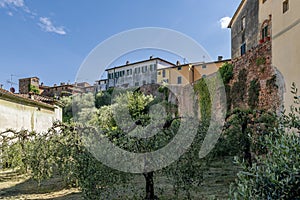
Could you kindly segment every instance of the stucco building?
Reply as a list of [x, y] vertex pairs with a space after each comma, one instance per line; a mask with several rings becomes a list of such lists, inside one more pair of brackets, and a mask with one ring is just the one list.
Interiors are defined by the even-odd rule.
[[168, 68], [158, 69], [157, 75], [157, 79], [158, 83], [167, 83], [173, 85], [183, 85], [190, 84], [200, 79], [216, 72], [224, 63], [232, 61], [230, 59], [224, 60], [223, 61], [220, 56], [219, 61], [210, 62], [206, 62], [208, 63], [203, 62], [184, 64], [180, 64], [178, 61], [176, 66], [172, 66]]
[[7, 129], [22, 130], [26, 130], [40, 132], [44, 132], [48, 130], [56, 120], [62, 121], [62, 105], [58, 102], [54, 100], [36, 95], [22, 94], [14, 94], [5, 90], [0, 89], [0, 131], [4, 131]]
[[141, 86], [147, 84], [152, 84], [157, 83], [157, 71], [164, 68], [169, 68], [170, 66], [174, 66], [174, 64], [160, 58], [154, 58], [150, 57], [150, 59], [132, 63], [127, 62], [125, 65], [117, 66], [106, 70], [107, 72], [108, 79], [107, 80], [108, 88], [113, 87], [120, 87], [124, 88], [131, 87], [136, 87]]

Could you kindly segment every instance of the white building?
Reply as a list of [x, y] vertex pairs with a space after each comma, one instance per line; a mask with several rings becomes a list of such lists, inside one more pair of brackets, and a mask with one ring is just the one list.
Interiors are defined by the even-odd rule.
[[12, 129], [18, 131], [23, 130], [34, 131], [38, 133], [45, 132], [51, 127], [55, 121], [62, 121], [62, 105], [56, 101], [51, 99], [35, 95], [31, 95], [25, 94], [21, 95], [12, 93], [2, 89], [0, 89], [0, 133], [8, 129]]
[[172, 66], [174, 66], [174, 64], [160, 58], [154, 58], [150, 57], [150, 59], [132, 63], [127, 62], [125, 65], [114, 67], [106, 70], [108, 79], [107, 82], [108, 88], [115, 87], [123, 87], [121, 88], [136, 87], [141, 86], [147, 84], [153, 84], [157, 83], [157, 70], [164, 68], [168, 68]]

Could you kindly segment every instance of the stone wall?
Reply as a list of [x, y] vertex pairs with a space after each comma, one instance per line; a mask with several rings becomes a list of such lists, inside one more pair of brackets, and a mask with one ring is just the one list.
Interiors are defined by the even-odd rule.
[[[281, 78], [276, 68], [272, 66], [271, 59], [272, 61], [272, 51], [271, 41], [266, 42], [257, 46], [257, 47], [250, 50], [244, 55], [231, 61], [234, 66], [234, 76], [230, 83], [231, 89], [230, 93], [232, 98], [231, 107], [234, 108], [238, 107], [243, 108], [249, 108], [249, 100], [250, 96], [249, 92], [251, 85], [251, 81], [257, 80], [259, 87], [259, 93], [257, 105], [258, 109], [275, 110], [277, 111], [281, 109], [282, 105], [283, 90], [283, 86]], [[242, 83], [240, 88], [236, 87], [239, 80], [239, 75], [243, 69], [245, 73], [244, 79], [245, 83], [244, 88]]]

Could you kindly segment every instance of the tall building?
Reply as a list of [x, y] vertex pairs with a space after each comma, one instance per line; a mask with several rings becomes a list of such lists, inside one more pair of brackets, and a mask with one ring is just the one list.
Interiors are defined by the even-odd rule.
[[300, 22], [300, 0], [270, 0], [264, 1], [262, 0], [260, 5], [261, 5], [260, 11], [261, 21], [261, 30], [263, 32], [264, 22], [270, 18], [271, 25], [272, 41], [272, 63], [282, 74], [285, 82], [286, 92], [284, 96], [284, 102], [286, 107], [290, 106], [293, 102], [293, 96], [290, 92], [290, 87], [294, 81], [300, 90]]
[[230, 23], [228, 27], [231, 28], [231, 51], [232, 59], [236, 58], [245, 54], [249, 50], [257, 46], [258, 42], [259, 34], [259, 24], [258, 20], [259, 12], [259, 0], [242, 0], [238, 8], [234, 14]]
[[285, 85], [286, 91], [284, 95], [284, 104], [287, 109], [293, 102], [293, 96], [290, 92], [290, 87], [294, 81], [300, 89], [300, 81], [299, 77], [300, 73], [300, 14], [299, 10], [300, 6], [300, 0], [242, 0], [229, 25], [231, 29], [232, 59], [238, 57], [244, 54], [249, 50], [254, 47], [269, 40], [271, 41], [272, 51], [272, 65], [278, 69], [282, 75], [283, 78], [282, 83]]
[[37, 89], [39, 89], [39, 78], [37, 77], [29, 77], [31, 78], [27, 78], [19, 79], [19, 93], [22, 94], [28, 94], [30, 91], [30, 86], [31, 88], [33, 87]]

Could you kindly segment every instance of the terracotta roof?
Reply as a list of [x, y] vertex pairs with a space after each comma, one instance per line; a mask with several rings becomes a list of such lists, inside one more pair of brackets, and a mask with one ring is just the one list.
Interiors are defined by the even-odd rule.
[[57, 101], [56, 100], [41, 96], [37, 95], [30, 96], [29, 94], [15, 94], [3, 89], [0, 89], [0, 97], [5, 97], [3, 98], [9, 99], [18, 103], [21, 102], [25, 102], [30, 104], [37, 105], [48, 108], [53, 109], [54, 109], [54, 104], [57, 105], [62, 106], [62, 104]]

